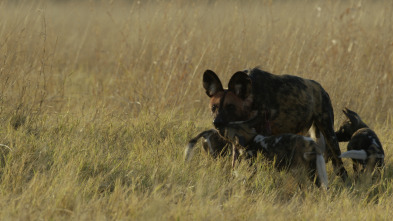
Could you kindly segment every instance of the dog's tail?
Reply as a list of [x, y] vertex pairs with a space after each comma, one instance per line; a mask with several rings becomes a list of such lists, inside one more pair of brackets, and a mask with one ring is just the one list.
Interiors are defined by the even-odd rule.
[[349, 158], [361, 160], [366, 160], [368, 158], [367, 155], [366, 151], [364, 150], [351, 150], [346, 152], [345, 152], [340, 155], [339, 158]]
[[316, 167], [319, 179], [321, 183], [324, 187], [326, 190], [328, 187], [328, 178], [326, 170], [326, 166], [324, 158], [322, 154], [311, 151], [313, 152], [305, 152], [303, 156], [308, 161], [315, 159]]
[[191, 159], [193, 155], [193, 149], [196, 144], [201, 137], [203, 137], [206, 139], [207, 139], [216, 131], [213, 129], [209, 130], [207, 130], [202, 132], [195, 137], [190, 140], [189, 141], [185, 149], [184, 158], [185, 162], [186, 161], [192, 160]]
[[196, 142], [192, 142], [190, 141], [186, 147], [185, 150], [184, 155], [184, 159], [185, 161], [189, 161], [192, 158], [193, 154], [193, 147], [195, 146]]
[[319, 179], [326, 189], [328, 188], [328, 177], [327, 175], [325, 162], [324, 158], [322, 154], [317, 154], [316, 157], [316, 165]]

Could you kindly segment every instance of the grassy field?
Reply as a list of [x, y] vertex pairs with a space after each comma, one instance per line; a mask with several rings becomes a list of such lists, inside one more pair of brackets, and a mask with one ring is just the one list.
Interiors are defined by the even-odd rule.
[[[0, 1], [0, 220], [289, 220], [390, 220], [393, 209], [393, 134], [391, 130], [393, 126], [393, 6], [392, 1], [234, 1], [185, 1], [180, 0], [152, 1], [16, 1]], [[357, 112], [371, 128], [375, 130], [384, 146], [386, 167], [381, 179], [372, 181], [364, 177], [355, 183], [349, 161], [344, 162], [353, 184], [344, 183], [334, 175], [331, 164], [327, 163], [330, 186], [329, 192], [322, 191], [305, 180], [286, 172], [277, 172], [261, 159], [257, 159], [258, 173], [250, 179], [251, 171], [246, 162], [239, 163], [236, 169], [237, 177], [232, 174], [229, 157], [213, 160], [198, 148], [191, 163], [183, 163], [183, 151], [188, 140], [202, 130], [212, 127], [207, 97], [202, 86], [202, 74], [207, 68], [216, 71], [225, 85], [234, 72], [256, 66], [276, 74], [291, 74], [319, 81], [330, 95], [335, 113], [335, 129], [345, 119], [340, 109], [347, 107]], [[345, 150], [347, 144], [343, 143], [340, 149]]]

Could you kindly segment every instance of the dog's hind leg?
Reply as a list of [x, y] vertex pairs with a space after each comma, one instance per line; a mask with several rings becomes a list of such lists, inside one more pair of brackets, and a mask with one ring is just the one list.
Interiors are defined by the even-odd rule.
[[[334, 168], [335, 173], [342, 178], [343, 182], [347, 180], [348, 176], [347, 172], [344, 167], [343, 162], [338, 156], [342, 155], [341, 154], [341, 151], [335, 134], [333, 128], [329, 129], [328, 127], [327, 129], [321, 130], [324, 135], [326, 139], [327, 147], [328, 147], [326, 150], [327, 158], [332, 160], [332, 164]], [[323, 126], [322, 128], [327, 128]]]
[[321, 185], [320, 181], [316, 175], [317, 169], [316, 171], [316, 166], [315, 162], [316, 158], [316, 153], [313, 151], [309, 152], [305, 152], [303, 155], [303, 164], [305, 165], [308, 177], [310, 180], [310, 181], [314, 182], [317, 187], [320, 187]]
[[343, 162], [339, 157], [341, 154], [341, 150], [340, 150], [338, 141], [333, 127], [334, 123], [334, 115], [332, 106], [330, 100], [329, 95], [325, 92], [322, 93], [323, 99], [321, 104], [322, 112], [318, 114], [314, 115], [314, 122], [319, 130], [320, 130], [325, 138], [326, 142], [328, 148], [326, 149], [327, 157], [331, 159], [336, 175], [340, 176], [344, 182], [349, 178], [347, 172], [344, 167]]
[[325, 138], [322, 133], [315, 124], [314, 122], [309, 130], [310, 137], [317, 143], [320, 148], [321, 148], [322, 152], [325, 152], [326, 150], [326, 143]]

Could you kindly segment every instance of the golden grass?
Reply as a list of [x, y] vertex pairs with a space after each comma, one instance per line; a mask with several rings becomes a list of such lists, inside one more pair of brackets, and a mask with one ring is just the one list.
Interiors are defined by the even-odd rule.
[[[393, 210], [393, 161], [391, 156], [393, 103], [393, 32], [392, 2], [386, 1], [198, 1], [192, 2], [179, 0], [157, 1], [22, 1], [0, 1], [0, 145], [0, 219], [33, 220], [37, 219], [52, 220], [71, 219], [86, 220], [272, 220], [389, 219], [389, 211]], [[293, 74], [319, 81], [330, 94], [336, 116], [336, 127], [344, 119], [341, 109], [346, 106], [356, 111], [378, 134], [386, 152], [386, 168], [381, 180], [374, 181], [364, 180], [350, 187], [334, 175], [329, 162], [328, 169], [331, 186], [326, 194], [307, 181], [299, 189], [296, 178], [287, 173], [276, 171], [258, 159], [258, 173], [250, 179], [251, 172], [244, 161], [236, 170], [239, 176], [233, 176], [229, 158], [213, 160], [198, 152], [189, 164], [182, 163], [183, 149], [187, 141], [198, 132], [212, 126], [207, 105], [208, 100], [202, 87], [202, 74], [205, 69], [212, 69], [219, 74], [225, 86], [233, 72], [259, 65], [265, 70], [278, 74]], [[351, 164], [346, 161], [345, 165], [352, 176]]]

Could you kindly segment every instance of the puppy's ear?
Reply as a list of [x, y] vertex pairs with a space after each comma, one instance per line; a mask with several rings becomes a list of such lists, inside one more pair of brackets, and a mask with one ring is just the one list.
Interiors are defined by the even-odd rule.
[[345, 107], [342, 111], [345, 115], [348, 119], [349, 118], [348, 115], [348, 111], [346, 110], [349, 110]]
[[345, 108], [347, 114], [353, 115], [354, 116], [358, 118], [360, 118], [358, 114], [355, 112], [347, 108]]
[[359, 119], [358, 115], [354, 112], [348, 109], [349, 108], [344, 108], [343, 112], [346, 116], [351, 122], [353, 124], [357, 124], [359, 123]]
[[205, 88], [207, 96], [211, 97], [217, 93], [217, 92], [222, 91], [224, 90], [222, 86], [221, 82], [217, 75], [212, 71], [211, 70], [207, 70], [204, 72], [203, 79], [203, 87]]
[[244, 100], [245, 99], [252, 93], [252, 86], [250, 77], [244, 72], [238, 71], [240, 72], [236, 72], [231, 78], [228, 84], [228, 90], [233, 92], [242, 99]]

